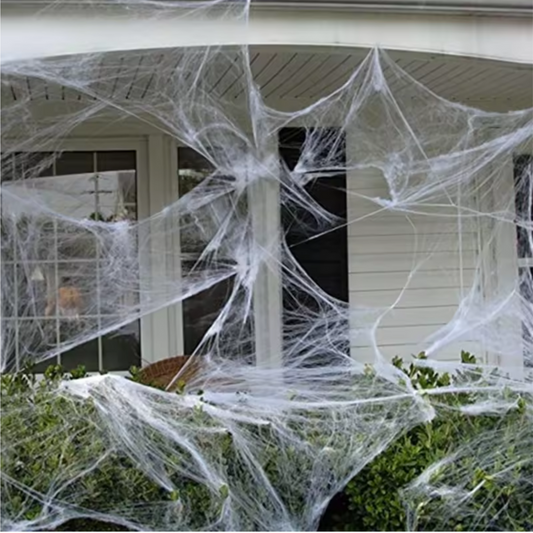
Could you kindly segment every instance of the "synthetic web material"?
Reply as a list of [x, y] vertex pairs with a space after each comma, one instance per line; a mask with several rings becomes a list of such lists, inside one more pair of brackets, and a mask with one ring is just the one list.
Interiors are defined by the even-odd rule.
[[[174, 318], [193, 297], [224, 283], [226, 294], [193, 354], [204, 359], [202, 369], [180, 395], [162, 392], [110, 374], [63, 382], [40, 408], [30, 400], [40, 394], [38, 384], [26, 403], [3, 397], [2, 418], [37, 423], [37, 413], [60, 400], [62, 411], [52, 433], [35, 426], [40, 446], [21, 468], [48, 468], [29, 485], [2, 471], [2, 529], [25, 530], [50, 529], [71, 518], [94, 517], [142, 530], [313, 530], [331, 497], [402, 432], [433, 417], [450, 393], [476, 393], [467, 415], [501, 414], [516, 406], [519, 395], [531, 414], [531, 388], [526, 368], [531, 365], [533, 322], [531, 271], [510, 261], [518, 228], [524, 258], [531, 254], [531, 163], [522, 164], [515, 188], [512, 175], [513, 155], [532, 149], [532, 110], [497, 115], [445, 101], [408, 76], [383, 51], [373, 51], [361, 60], [342, 86], [298, 111], [282, 112], [268, 105], [252, 79], [254, 57], [248, 48], [207, 46], [126, 53], [112, 52], [29, 60], [2, 65], [4, 89], [17, 96], [2, 108], [2, 370], [9, 373], [31, 363], [69, 361], [69, 349], [174, 309]], [[204, 156], [212, 170], [204, 180], [181, 174], [179, 199], [169, 194], [167, 205], [135, 218], [119, 190], [132, 173], [114, 171], [51, 177], [69, 137], [82, 136], [88, 123], [102, 129], [124, 126], [162, 134]], [[488, 503], [485, 512], [469, 507], [476, 489], [468, 486], [472, 470], [491, 467], [503, 477], [531, 459], [531, 424], [503, 434], [493, 429], [463, 445], [405, 491], [411, 527], [416, 527], [418, 509], [439, 495], [435, 516], [443, 529], [454, 517], [474, 514], [480, 529], [489, 527], [494, 516]], [[342, 230], [347, 232], [350, 303], [331, 295], [305, 269], [297, 248]], [[136, 1], [111, 3], [113, 15], [187, 18], [187, 24], [228, 21], [237, 28], [247, 27], [247, 4]], [[429, 395], [420, 394], [391, 363], [391, 356], [427, 351], [424, 363], [442, 371], [457, 368], [461, 349], [469, 349], [487, 364]], [[86, 497], [90, 483], [104, 483], [112, 461], [134, 464], [139, 477], [162, 490], [158, 501], [135, 493], [135, 480], [122, 480], [133, 492], [128, 499], [96, 507]], [[347, 214], [329, 211], [309, 189], [318, 180], [327, 190], [329, 181], [346, 195]], [[306, 132], [293, 164], [278, 158], [279, 136], [293, 126]], [[95, 182], [113, 193], [96, 215], [85, 191]], [[2, 432], [3, 465], [22, 443], [23, 434]], [[38, 104], [57, 98], [53, 114]], [[59, 2], [43, 11], [43, 17], [63, 8]], [[515, 455], [498, 454], [503, 446], [514, 446]], [[520, 479], [528, 498], [533, 496], [528, 480]], [[88, 2], [72, 9], [105, 9]], [[461, 465], [447, 479], [446, 464]], [[75, 451], [76, 461], [67, 463], [67, 449]], [[346, 185], [339, 188], [335, 178], [345, 175]], [[521, 205], [515, 203], [515, 189], [521, 191]], [[162, 354], [142, 354], [154, 361]], [[323, 248], [324, 261], [333, 249]], [[472, 453], [473, 462], [459, 462]], [[157, 172], [149, 180], [164, 180]]]

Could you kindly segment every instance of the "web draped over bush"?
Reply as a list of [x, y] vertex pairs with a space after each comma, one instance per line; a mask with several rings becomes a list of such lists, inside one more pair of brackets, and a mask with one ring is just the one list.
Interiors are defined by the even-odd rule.
[[[445, 528], [469, 516], [480, 529], [495, 527], [495, 516], [514, 516], [497, 487], [518, 486], [524, 503], [531, 499], [532, 401], [533, 310], [531, 269], [512, 263], [518, 240], [524, 258], [533, 250], [531, 161], [512, 157], [532, 151], [533, 110], [494, 114], [443, 100], [401, 70], [384, 50], [369, 50], [342, 86], [321, 99], [292, 111], [280, 111], [266, 102], [252, 75], [253, 54], [247, 47], [194, 46], [174, 49], [80, 54], [3, 63], [2, 88], [17, 96], [2, 107], [2, 277], [1, 367], [4, 374], [19, 371], [29, 364], [52, 362], [73, 348], [189, 299], [224, 282], [228, 287], [224, 301], [192, 355], [203, 360], [200, 370], [180, 394], [161, 391], [112, 374], [59, 382], [51, 391], [35, 382], [2, 395], [2, 528], [17, 530], [51, 529], [72, 518], [90, 517], [141, 530], [314, 530], [331, 497], [402, 433], [452, 408], [469, 417], [499, 417], [520, 407], [524, 416], [502, 427], [491, 424], [451, 445], [449, 453], [403, 491], [411, 528]], [[93, 122], [102, 126], [138, 123], [196, 151], [210, 164], [207, 178], [187, 186], [159, 212], [137, 217], [114, 201], [97, 213], [87, 210], [82, 191], [94, 175], [47, 176], [63, 152], [65, 140]], [[422, 328], [410, 354], [424, 350], [428, 357], [415, 362], [443, 372], [458, 370], [462, 348], [477, 354], [478, 370], [462, 365], [469, 372], [430, 392], [416, 388], [394, 364], [385, 338], [392, 322], [403, 328], [414, 289], [422, 292], [430, 284], [448, 295], [442, 305], [430, 291], [423, 308], [453, 307], [446, 319]], [[313, 279], [298, 259], [298, 246], [342, 230], [349, 236], [350, 301], [339, 300]], [[176, 3], [116, 0], [108, 9], [145, 19], [183, 16], [191, 26], [201, 21], [230, 21], [239, 32], [249, 23], [247, 3]], [[366, 245], [373, 255], [399, 253], [406, 275], [385, 269], [380, 286], [371, 290], [372, 263], [365, 271], [359, 250]], [[345, 175], [346, 215], [330, 211], [309, 189], [315, 181], [335, 188], [338, 175]], [[98, 255], [98, 266], [76, 271], [74, 288], [42, 265], [85, 255]], [[280, 133], [291, 127], [303, 128], [305, 135], [293, 165], [278, 156]], [[52, 342], [43, 317], [52, 306], [65, 323], [58, 342]], [[450, 407], [447, 398], [469, 393], [468, 406]], [[56, 113], [45, 113], [39, 102], [52, 100], [59, 95]], [[129, 176], [103, 173], [97, 178], [110, 185]], [[479, 506], [479, 493], [489, 482], [479, 472], [489, 477], [494, 487]], [[69, 303], [61, 309], [57, 294], [62, 288]], [[80, 319], [77, 299], [83, 302], [84, 314], [97, 319]], [[20, 450], [31, 440], [31, 453], [21, 459]], [[40, 425], [43, 415], [53, 421], [52, 429]]]

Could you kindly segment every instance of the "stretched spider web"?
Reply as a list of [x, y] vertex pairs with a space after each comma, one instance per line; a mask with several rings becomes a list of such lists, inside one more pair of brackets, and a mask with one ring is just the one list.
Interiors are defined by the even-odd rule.
[[[533, 248], [531, 220], [531, 158], [513, 156], [531, 152], [533, 110], [494, 114], [442, 99], [404, 72], [384, 50], [372, 50], [362, 55], [338, 88], [290, 112], [269, 106], [253, 75], [254, 54], [248, 46], [199, 45], [160, 50], [91, 52], [7, 61], [2, 66], [3, 92], [17, 95], [2, 106], [2, 278], [1, 366], [4, 374], [60, 361], [68, 367], [73, 349], [171, 309], [182, 309], [195, 298], [223, 286], [223, 296], [189, 355], [201, 363], [179, 394], [148, 387], [110, 373], [61, 382], [50, 401], [63, 400], [58, 430], [77, 453], [77, 461], [66, 463], [65, 452], [46, 445], [58, 437], [34, 427], [42, 444], [21, 468], [47, 464], [48, 472], [27, 485], [5, 467], [24, 437], [17, 433], [2, 433], [2, 528], [14, 530], [50, 529], [73, 518], [91, 517], [140, 530], [314, 530], [333, 495], [398, 437], [414, 426], [434, 419], [442, 405], [471, 417], [504, 414], [523, 401], [530, 420], [533, 315], [531, 269], [513, 262], [513, 254], [528, 258]], [[447, 528], [453, 519], [470, 515], [481, 530], [507, 509], [474, 506], [477, 488], [469, 485], [474, 469], [493, 469], [494, 479], [517, 484], [532, 498], [531, 479], [511, 477], [516, 467], [531, 464], [532, 427], [521, 423], [506, 431], [492, 427], [463, 443], [404, 490], [409, 528], [420, 528], [420, 509], [432, 505], [433, 527]], [[179, 194], [169, 194], [165, 206], [136, 215], [127, 192], [136, 174], [129, 169], [56, 174], [66, 141], [92, 122], [102, 128], [136, 123], [201, 157], [204, 170], [180, 173]], [[101, 6], [115, 16], [137, 17], [138, 23], [174, 16], [189, 25], [228, 23], [238, 32], [247, 30], [248, 3], [117, 1]], [[166, 497], [148, 501], [141, 494], [95, 507], [85, 496], [90, 479], [103, 483], [112, 461], [127, 461]], [[394, 354], [407, 358], [423, 350], [428, 356], [413, 363], [462, 376], [425, 394], [391, 363]], [[308, 268], [309, 256], [326, 264], [342, 240], [349, 246], [342, 267], [349, 293], [346, 298], [320, 283]], [[23, 406], [3, 397], [2, 419], [16, 416], [33, 424], [41, 408], [30, 401]], [[467, 391], [475, 400], [466, 407], [449, 407], [446, 398]], [[478, 356], [476, 370], [459, 360], [462, 348]], [[110, 191], [105, 203], [93, 206], [94, 186]], [[54, 115], [41, 112], [38, 101], [60, 102]], [[320, 200], [330, 194], [345, 198], [340, 210]], [[45, 17], [66, 7], [59, 1], [37, 15]], [[160, 179], [161, 166], [148, 173], [150, 181]], [[68, 9], [93, 9], [88, 1]], [[401, 330], [414, 331], [416, 339], [402, 337]], [[153, 362], [162, 354], [142, 354]], [[500, 453], [513, 445], [514, 455]]]

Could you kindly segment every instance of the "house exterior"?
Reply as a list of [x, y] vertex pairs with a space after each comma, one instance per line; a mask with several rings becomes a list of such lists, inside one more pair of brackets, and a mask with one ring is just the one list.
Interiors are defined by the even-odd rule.
[[[108, 52], [127, 64], [145, 56], [148, 63], [160, 58], [179, 47], [214, 45], [218, 47], [248, 46], [253, 77], [269, 107], [288, 113], [312, 105], [342, 85], [374, 46], [383, 47], [403, 70], [444, 99], [489, 111], [508, 112], [533, 106], [533, 12], [530, 1], [494, 2], [386, 2], [339, 1], [333, 4], [310, 1], [272, 2], [252, 2], [248, 24], [239, 26], [230, 19], [213, 21], [200, 15], [194, 22], [171, 16], [143, 18], [137, 13], [115, 15], [108, 5], [93, 3], [87, 11], [72, 3], [46, 10], [46, 2], [2, 2], [2, 62], [6, 65], [50, 57]], [[389, 197], [389, 184], [380, 169], [372, 168], [339, 174], [336, 189], [318, 188], [310, 192], [334, 214], [356, 222], [295, 250], [295, 257], [315, 282], [329, 295], [350, 305], [350, 355], [361, 362], [371, 361], [377, 350], [388, 358], [398, 355], [406, 357], [432, 346], [438, 361], [455, 361], [463, 348], [481, 356], [486, 363], [522, 367], [521, 330], [513, 336], [515, 360], [502, 359], [484, 346], [482, 340], [450, 339], [437, 346], [429, 339], [457, 317], [458, 308], [480, 267], [495, 272], [502, 287], [515, 285], [520, 268], [533, 267], [528, 258], [520, 256], [513, 227], [494, 240], [490, 263], [479, 253], [484, 246], [483, 227], [451, 228], [435, 247], [428, 218], [402, 217], [390, 211], [366, 219], [364, 215], [376, 207], [367, 197]], [[138, 220], [150, 218], [181, 197], [188, 179], [200, 180], [211, 172], [208, 163], [194, 150], [138, 116], [116, 118], [112, 111], [86, 119], [62, 138], [62, 156], [46, 171], [52, 179], [81, 174], [88, 185], [94, 172], [102, 175], [113, 199], [105, 215], [115, 213], [117, 205]], [[85, 364], [89, 371], [108, 370], [124, 373], [131, 366], [194, 351], [224, 301], [227, 288], [220, 284], [189, 299], [157, 309], [115, 333], [91, 340], [68, 353], [68, 365]], [[255, 349], [258, 364], [281, 365], [284, 298], [279, 276], [267, 269], [258, 278], [254, 291]], [[78, 103], [80, 93], [59, 84], [43, 88], [42, 80], [21, 74], [25, 84], [16, 79], [16, 69], [11, 72], [3, 87], [2, 102], [6, 108], [26, 99], [33, 115], [49, 122]], [[263, 184], [250, 194], [258, 234], [265, 242], [284, 225], [277, 186]], [[292, 122], [269, 148], [289, 166], [296, 164], [305, 139], [304, 123]], [[176, 257], [176, 262], [151, 263], [144, 272], [151, 280], [174, 279], [187, 267], [180, 259], [180, 242], [165, 243]], [[357, 334], [361, 308], [395, 308], [376, 324], [373, 338]], [[495, 194], [509, 204], [514, 203], [516, 160], [509, 156], [507, 184], [502, 182]], [[125, 81], [115, 72], [118, 83], [130, 83], [137, 98], [142, 100], [151, 76]], [[21, 327], [19, 318], [11, 316], [12, 349], [17, 352], [17, 332]], [[431, 253], [405, 288], [413, 270], [413, 257]], [[346, 157], [358, 149], [348, 134], [344, 141]], [[37, 284], [45, 278], [44, 265], [32, 274]], [[516, 156], [525, 157], [532, 152], [531, 140]], [[413, 232], [413, 222], [425, 230], [422, 241]], [[52, 324], [51, 342], [61, 342], [57, 327]], [[82, 202], [72, 209], [90, 212], [93, 208]], [[25, 150], [39, 154], [40, 148], [27, 144]], [[440, 224], [434, 231], [442, 235]]]

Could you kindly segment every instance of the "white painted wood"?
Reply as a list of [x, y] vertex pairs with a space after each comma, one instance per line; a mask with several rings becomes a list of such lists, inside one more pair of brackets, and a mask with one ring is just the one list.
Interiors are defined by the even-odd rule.
[[[274, 95], [279, 94], [279, 91], [289, 83], [296, 79], [297, 76], [302, 76], [302, 72], [315, 60], [316, 56], [315, 54], [301, 52], [297, 52], [289, 64], [288, 60], [282, 71], [278, 72], [276, 76], [263, 80], [265, 81], [258, 80], [260, 84], [262, 93], [266, 99]], [[255, 74], [257, 68], [256, 65], [256, 60], [252, 65], [252, 70]], [[262, 51], [255, 53], [259, 56], [263, 55]], [[284, 57], [286, 54], [282, 54]], [[255, 77], [257, 79], [257, 74]]]
[[[71, 137], [64, 139], [58, 149], [66, 151], [73, 151], [134, 150], [136, 154], [137, 204], [137, 212], [140, 220], [148, 218], [151, 212], [150, 199], [150, 189], [148, 153], [148, 144], [145, 137], [139, 136], [119, 136], [111, 137], [99, 136], [97, 137]], [[155, 351], [153, 350], [154, 328], [153, 317], [150, 315], [140, 316], [140, 325], [141, 357], [143, 361], [152, 362]], [[150, 270], [151, 266], [146, 256], [139, 255], [139, 270], [142, 278], [149, 279], [151, 275]], [[27, 146], [27, 152], [49, 151], [39, 146], [32, 146], [30, 142]], [[139, 239], [143, 239], [144, 235], [142, 229], [139, 234]]]
[[[181, 278], [182, 272], [179, 213], [176, 209], [168, 218], [169, 228], [167, 244], [169, 248], [169, 262], [168, 269], [172, 280], [177, 283]], [[183, 355], [185, 350], [184, 343], [184, 325], [182, 300], [170, 305], [168, 309], [169, 337], [170, 346], [175, 355]], [[165, 187], [168, 198], [167, 202], [171, 203], [179, 200], [179, 188], [178, 171], [179, 165], [177, 145], [172, 138], [166, 136], [166, 143], [169, 151], [168, 156], [169, 171], [167, 174], [167, 186]]]
[[385, 254], [367, 255], [349, 254], [349, 269], [350, 273], [388, 272], [411, 272], [415, 267], [420, 271], [426, 271], [430, 270], [439, 271], [457, 269], [462, 262], [463, 268], [471, 269], [476, 267], [478, 259], [476, 254], [466, 252], [462, 255], [445, 252], [428, 254], [425, 253], [421, 254]]
[[[160, 212], [168, 203], [165, 187], [167, 183], [166, 175], [168, 171], [169, 155], [165, 135], [148, 135], [148, 160], [149, 178], [148, 191], [150, 216]], [[165, 236], [161, 229], [161, 222], [156, 219], [151, 219], [149, 226], [150, 237], [150, 256], [152, 260], [150, 266], [150, 274], [145, 283], [148, 287], [145, 297], [147, 301], [146, 305], [165, 301], [165, 288], [167, 281], [167, 255], [169, 251]], [[174, 347], [171, 343], [169, 313], [168, 306], [155, 311], [148, 316], [151, 323], [151, 332], [150, 339], [143, 354], [143, 359], [150, 362], [176, 355]]]
[[[497, 301], [512, 298], [518, 289], [518, 283], [519, 264], [516, 243], [516, 227], [511, 223], [499, 223], [488, 218], [482, 228], [482, 234], [486, 243], [484, 250], [485, 261], [484, 268], [485, 280], [484, 287], [487, 300]], [[509, 156], [504, 167], [498, 170], [495, 163], [488, 165], [487, 172], [496, 172], [491, 183], [487, 185], [490, 189], [488, 194], [483, 197], [480, 208], [488, 213], [499, 211], [507, 212], [512, 216], [515, 210], [515, 194], [513, 157]], [[523, 361], [522, 326], [520, 320], [515, 318], [504, 317], [494, 323], [495, 330], [507, 343], [505, 357], [498, 353], [490, 353], [491, 363], [512, 368], [516, 377], [522, 377]]]
[[388, 327], [421, 326], [427, 325], [432, 326], [437, 326], [451, 322], [457, 311], [457, 305], [442, 306], [434, 305], [424, 308], [422, 313], [420, 308], [415, 307], [409, 308], [394, 308], [383, 315], [380, 321], [380, 327]]
[[255, 243], [262, 250], [258, 253], [264, 254], [264, 261], [260, 267], [253, 290], [256, 364], [260, 366], [271, 367], [279, 367], [282, 363], [282, 295], [281, 272], [281, 236], [280, 213], [279, 160], [277, 142], [277, 138], [272, 138], [265, 148], [264, 161], [265, 176], [251, 185], [249, 195], [249, 207], [252, 218], [252, 225]]
[[[425, 345], [396, 345], [373, 347], [368, 346], [352, 347], [352, 357], [358, 361], [365, 363], [370, 363], [375, 361], [376, 353], [390, 361], [394, 357], [398, 356], [408, 363], [412, 357], [424, 351]], [[468, 351], [475, 355], [477, 344], [464, 341], [451, 344], [439, 352], [438, 363], [450, 363], [451, 367], [455, 366], [460, 358], [461, 351]]]
[[357, 291], [396, 290], [400, 290], [406, 287], [414, 289], [429, 289], [433, 287], [456, 289], [460, 288], [461, 281], [470, 284], [474, 281], [474, 277], [476, 273], [475, 269], [463, 270], [463, 276], [460, 276], [458, 272], [441, 268], [433, 271], [420, 271], [413, 274], [409, 271], [400, 272], [392, 271], [386, 272], [354, 273], [350, 274], [350, 290]]
[[472, 251], [477, 249], [477, 244], [473, 238], [467, 239], [462, 243], [458, 243], [457, 234], [437, 235], [433, 234], [427, 235], [423, 233], [418, 235], [409, 234], [405, 235], [395, 235], [393, 239], [389, 235], [373, 236], [353, 236], [349, 238], [351, 256], [359, 255], [387, 253], [388, 254], [399, 253], [403, 254], [407, 253], [454, 252], [458, 252], [459, 249]]
[[[423, 209], [428, 215], [380, 211], [380, 207], [370, 199], [361, 196], [389, 198], [389, 186], [380, 170], [368, 168], [349, 171], [347, 175], [348, 205], [349, 298], [350, 304], [351, 356], [364, 362], [370, 362], [378, 352], [388, 358], [398, 355], [407, 358], [427, 348], [429, 338], [437, 333], [453, 319], [460, 303], [475, 285], [478, 256], [477, 231], [473, 231], [477, 224], [475, 218], [465, 222], [464, 228], [457, 223], [457, 208], [427, 205]], [[453, 340], [430, 357], [440, 360], [459, 360], [461, 349], [470, 349], [478, 354], [479, 344], [470, 340], [467, 335], [462, 342]], [[348, 135], [347, 150], [355, 150], [352, 138]]]
[[434, 306], [441, 306], [458, 305], [463, 294], [462, 290], [458, 288], [440, 287], [430, 287], [432, 288], [397, 290], [350, 291], [350, 295], [353, 302], [362, 307], [381, 308], [388, 308], [393, 306], [398, 309], [415, 307], [421, 309], [421, 314], [425, 308], [430, 308]]
[[[93, 62], [99, 81], [91, 87], [91, 98], [67, 86], [57, 86], [48, 80], [46, 84], [32, 77], [31, 69], [25, 75], [3, 86], [2, 97], [3, 106], [14, 103], [13, 94], [21, 101], [31, 98], [31, 107], [44, 107], [44, 115], [49, 117], [61, 110], [71, 112], [73, 103], [85, 104], [94, 103], [93, 95], [98, 95], [105, 103], [113, 93], [116, 104], [119, 96], [126, 100], [124, 104], [157, 98], [157, 92], [173, 92], [167, 84], [172, 82], [167, 76], [161, 77], [161, 72], [175, 72], [175, 67], [183, 56], [171, 51], [160, 50], [156, 52], [124, 52], [105, 55], [99, 63]], [[266, 47], [250, 51], [251, 71], [255, 81], [259, 86], [265, 84], [262, 91], [268, 105], [283, 111], [292, 111], [310, 105], [340, 87], [365, 55], [360, 49], [340, 54], [337, 50], [307, 52], [308, 47]], [[514, 65], [463, 58], [454, 58], [425, 54], [425, 61], [405, 61], [405, 71], [440, 96], [452, 100], [487, 109], [501, 111], [524, 108], [533, 105], [531, 86], [533, 69], [526, 65]], [[233, 103], [236, 97], [242, 96], [245, 82], [244, 53], [234, 65], [228, 60], [237, 58], [236, 53], [219, 55], [220, 62], [207, 68], [202, 75], [216, 87], [214, 92]], [[390, 79], [391, 89], [396, 96], [410, 89], [407, 78]], [[420, 57], [420, 54], [392, 54], [392, 58], [403, 64], [401, 57]], [[33, 84], [42, 84], [40, 89], [31, 90]], [[344, 62], [342, 68], [334, 69], [340, 62]], [[113, 117], [101, 119], [112, 123]], [[318, 75], [319, 79], [309, 82], [312, 77]]]
[[134, 50], [199, 46], [238, 45], [267, 45], [272, 44], [353, 47], [367, 48], [377, 46], [393, 50], [407, 50], [455, 55], [465, 55], [533, 64], [533, 37], [530, 17], [504, 17], [493, 15], [465, 17], [439, 14], [433, 15], [422, 12], [415, 14], [341, 12], [333, 9], [321, 12], [289, 8], [252, 11], [248, 20], [244, 17], [213, 18], [208, 14], [195, 16], [191, 24], [191, 17], [183, 17], [183, 11], [178, 9], [164, 17], [139, 17], [136, 12], [116, 12], [109, 6], [96, 3], [89, 12], [67, 3], [62, 9], [42, 10], [37, 17], [29, 5], [10, 4], [2, 11], [2, 61], [18, 61], [31, 58], [119, 50]]
[[[414, 326], [380, 327], [377, 331], [376, 338], [378, 346], [382, 347], [391, 346], [407, 346], [420, 347], [420, 351], [426, 345], [423, 341], [440, 330], [443, 325], [414, 325]], [[352, 348], [357, 348], [370, 346], [369, 342], [361, 342], [363, 339], [355, 338], [352, 344]], [[457, 359], [459, 358], [460, 350], [456, 354]]]

